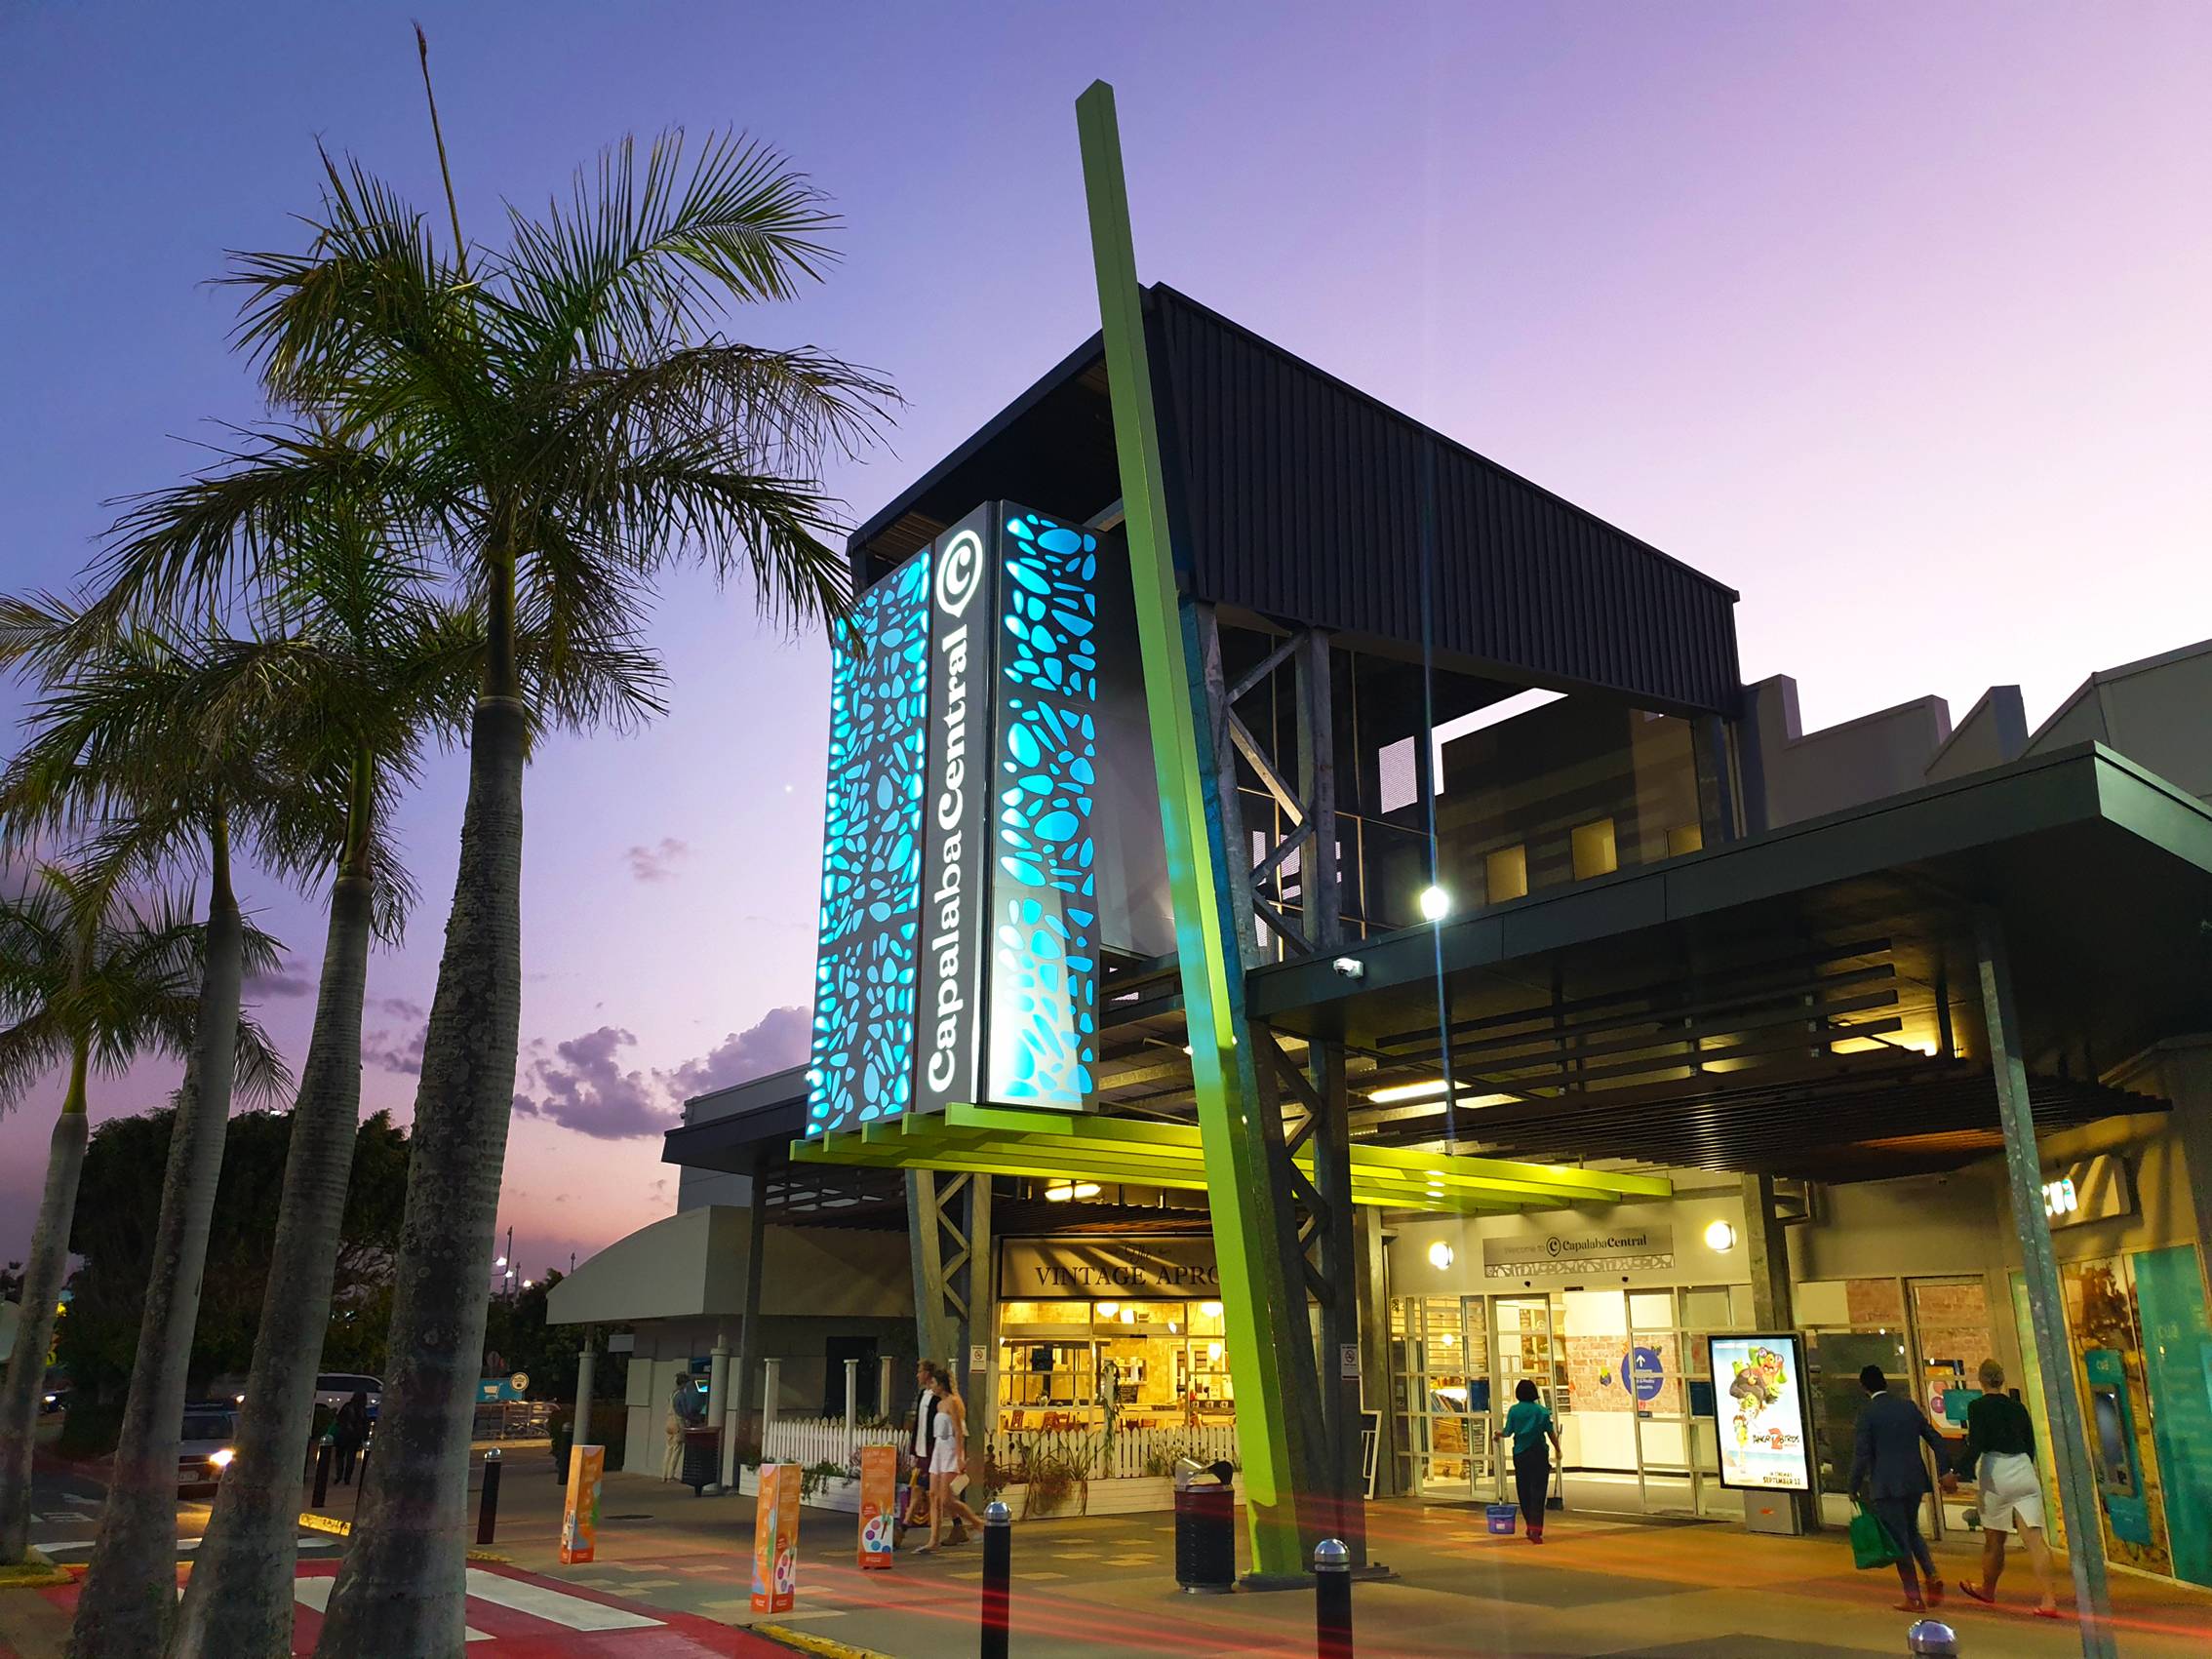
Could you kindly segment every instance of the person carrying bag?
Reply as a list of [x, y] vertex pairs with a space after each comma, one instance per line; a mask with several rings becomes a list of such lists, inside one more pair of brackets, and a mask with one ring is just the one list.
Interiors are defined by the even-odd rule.
[[1848, 1530], [1855, 1565], [1860, 1571], [1894, 1565], [1900, 1558], [1900, 1552], [1888, 1529], [1863, 1501], [1858, 1501]]

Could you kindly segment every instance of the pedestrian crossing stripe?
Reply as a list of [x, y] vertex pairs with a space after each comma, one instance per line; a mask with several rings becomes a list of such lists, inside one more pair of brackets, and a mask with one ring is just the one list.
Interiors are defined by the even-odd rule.
[[[335, 1576], [319, 1575], [311, 1577], [300, 1577], [295, 1580], [295, 1599], [299, 1604], [307, 1607], [319, 1614], [326, 1614], [330, 1599], [336, 1584]], [[464, 1627], [464, 1642], [472, 1642], [493, 1639], [488, 1633], [469, 1627]]]
[[470, 1597], [578, 1631], [595, 1632], [659, 1627], [661, 1620], [569, 1594], [549, 1586], [468, 1567], [466, 1593]]

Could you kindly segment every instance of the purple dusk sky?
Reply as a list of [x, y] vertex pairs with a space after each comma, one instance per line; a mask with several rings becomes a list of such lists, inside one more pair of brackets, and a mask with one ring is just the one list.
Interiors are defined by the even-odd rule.
[[[12, 143], [0, 194], [5, 278], [0, 451], [8, 585], [63, 585], [90, 553], [109, 497], [175, 480], [215, 418], [252, 419], [257, 400], [224, 341], [230, 300], [203, 286], [231, 248], [293, 247], [315, 195], [317, 136], [438, 207], [408, 18], [426, 23], [466, 223], [492, 238], [500, 196], [534, 204], [621, 133], [739, 126], [785, 148], [838, 197], [844, 266], [799, 306], [733, 318], [732, 332], [769, 343], [810, 341], [888, 372], [909, 399], [891, 450], [836, 481], [865, 516], [1095, 327], [1072, 101], [1094, 75], [1118, 85], [1141, 268], [1737, 587], [1746, 677], [1794, 672], [1814, 725], [1936, 691], [1960, 711], [1992, 682], [2020, 682], [2035, 721], [2089, 671], [2201, 638], [2212, 615], [2212, 157], [2201, 103], [2212, 75], [2212, 10], [2198, 5], [1263, 5], [968, 6], [415, 4], [404, 7], [12, 5], [0, 24], [0, 94]], [[524, 1042], [505, 1209], [531, 1273], [589, 1251], [674, 1205], [656, 1134], [685, 1091], [799, 1058], [810, 983], [826, 673], [822, 644], [763, 634], [745, 594], [673, 581], [652, 628], [674, 673], [674, 713], [643, 738], [547, 743], [528, 782]], [[374, 959], [365, 1104], [405, 1114], [452, 882], [463, 762], [442, 759], [401, 826], [426, 897], [404, 948]], [[261, 1011], [296, 1060], [303, 1050], [322, 938], [321, 905], [253, 877], [247, 900], [292, 950], [292, 976], [258, 989]], [[0, 1119], [0, 1260], [26, 1244], [57, 1086]], [[161, 1103], [172, 1067], [96, 1086], [98, 1117]]]

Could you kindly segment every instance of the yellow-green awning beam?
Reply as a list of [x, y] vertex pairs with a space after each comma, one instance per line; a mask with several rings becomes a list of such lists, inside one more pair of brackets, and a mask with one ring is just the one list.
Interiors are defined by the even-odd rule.
[[[918, 1168], [1205, 1190], [1207, 1185], [1199, 1129], [1195, 1126], [1031, 1109], [955, 1104], [941, 1115], [916, 1115], [792, 1145], [793, 1162], [892, 1168]], [[1351, 1154], [1354, 1202], [1375, 1205], [1448, 1213], [1668, 1199], [1673, 1186], [1664, 1178], [1356, 1143]], [[1311, 1170], [1310, 1154], [1297, 1161]]]

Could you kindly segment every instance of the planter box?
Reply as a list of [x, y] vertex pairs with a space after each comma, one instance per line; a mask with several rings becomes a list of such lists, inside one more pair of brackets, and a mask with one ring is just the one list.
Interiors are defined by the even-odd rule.
[[[841, 1512], [858, 1515], [860, 1481], [849, 1478], [832, 1478], [823, 1482], [805, 1502], [804, 1507]], [[740, 1495], [757, 1496], [759, 1488], [757, 1470], [741, 1467], [738, 1472], [736, 1490]]]

